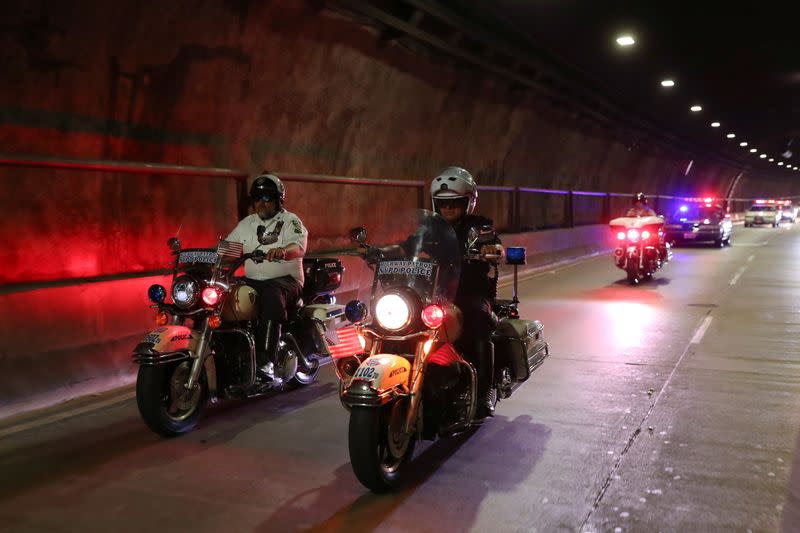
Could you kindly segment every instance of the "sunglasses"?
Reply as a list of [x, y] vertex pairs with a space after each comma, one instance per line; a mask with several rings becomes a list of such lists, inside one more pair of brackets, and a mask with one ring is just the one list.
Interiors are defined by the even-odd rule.
[[436, 206], [439, 208], [449, 209], [458, 208], [462, 208], [466, 206], [465, 199], [461, 198], [457, 199], [436, 199]]
[[253, 202], [257, 202], [261, 201], [267, 203], [272, 202], [276, 199], [275, 198], [270, 196], [262, 196], [264, 195], [252, 198]]

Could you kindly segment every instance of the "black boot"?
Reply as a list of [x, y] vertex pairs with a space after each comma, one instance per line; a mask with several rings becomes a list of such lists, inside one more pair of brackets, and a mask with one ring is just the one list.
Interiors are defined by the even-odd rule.
[[496, 396], [494, 388], [494, 345], [489, 339], [478, 341], [474, 347], [477, 365], [477, 400], [476, 419], [478, 420], [493, 416], [496, 402]]

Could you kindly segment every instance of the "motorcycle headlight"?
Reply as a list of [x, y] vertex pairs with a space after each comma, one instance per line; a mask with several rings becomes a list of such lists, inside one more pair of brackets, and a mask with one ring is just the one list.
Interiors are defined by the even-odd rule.
[[411, 311], [409, 303], [402, 297], [397, 294], [387, 294], [378, 299], [375, 309], [375, 317], [381, 327], [387, 330], [393, 331], [397, 331], [402, 329], [408, 325], [411, 319]]
[[198, 287], [196, 282], [191, 278], [187, 276], [178, 277], [173, 284], [171, 293], [174, 304], [179, 307], [185, 309], [190, 307], [196, 303], [198, 296]]

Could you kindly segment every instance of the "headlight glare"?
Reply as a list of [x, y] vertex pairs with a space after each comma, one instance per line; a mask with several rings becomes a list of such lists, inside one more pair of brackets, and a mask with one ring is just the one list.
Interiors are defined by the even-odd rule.
[[376, 305], [375, 312], [375, 317], [382, 328], [392, 331], [397, 331], [409, 324], [411, 314], [409, 306], [405, 299], [396, 294], [386, 294], [379, 299]]

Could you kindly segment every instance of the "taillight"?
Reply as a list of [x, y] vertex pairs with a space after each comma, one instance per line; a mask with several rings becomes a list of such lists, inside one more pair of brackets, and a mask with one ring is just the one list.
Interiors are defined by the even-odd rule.
[[205, 287], [202, 292], [202, 299], [204, 303], [208, 306], [212, 306], [216, 305], [219, 301], [221, 297], [221, 293], [219, 289], [215, 287]]
[[443, 323], [445, 314], [443, 309], [439, 305], [430, 305], [423, 309], [421, 318], [424, 324], [428, 327], [432, 329], [438, 328]]
[[218, 329], [221, 324], [221, 319], [219, 315], [212, 315], [208, 320], [208, 324], [209, 328], [214, 329]]

